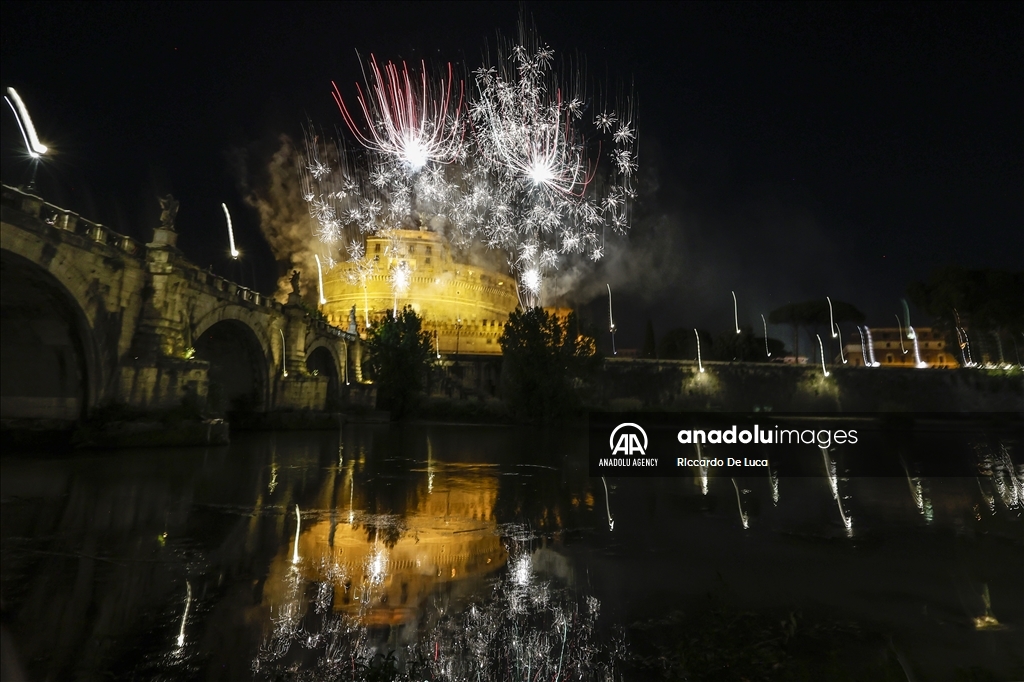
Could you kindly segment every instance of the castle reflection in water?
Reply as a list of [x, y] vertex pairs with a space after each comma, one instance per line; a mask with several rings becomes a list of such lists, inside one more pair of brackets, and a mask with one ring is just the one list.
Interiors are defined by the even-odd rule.
[[[331, 584], [330, 594], [321, 594], [318, 606], [350, 615], [366, 626], [394, 626], [416, 623], [427, 597], [465, 581], [477, 581], [504, 565], [508, 554], [500, 539], [494, 512], [498, 491], [497, 471], [490, 475], [475, 465], [428, 464], [419, 482], [409, 494], [414, 500], [403, 516], [365, 513], [366, 506], [355, 483], [355, 459], [349, 462], [341, 485], [334, 492], [334, 504], [323, 506], [330, 510], [305, 513], [297, 545], [284, 545], [273, 561], [264, 591], [264, 602], [274, 610], [288, 603], [297, 573], [305, 583]], [[475, 469], [472, 478], [462, 474], [462, 468]]]

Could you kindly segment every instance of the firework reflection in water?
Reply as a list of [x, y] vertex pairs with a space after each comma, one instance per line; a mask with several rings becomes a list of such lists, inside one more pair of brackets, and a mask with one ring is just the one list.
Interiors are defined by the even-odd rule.
[[551, 549], [534, 549], [537, 538], [527, 527], [512, 524], [501, 529], [508, 553], [507, 567], [492, 583], [488, 594], [456, 609], [445, 607], [426, 617], [414, 642], [393, 651], [353, 614], [332, 613], [327, 603], [335, 581], [344, 581], [343, 572], [323, 576], [328, 579], [313, 590], [318, 596], [311, 610], [303, 596], [307, 592], [297, 571], [292, 571], [288, 604], [273, 610], [273, 629], [251, 665], [257, 679], [274, 679], [286, 673], [310, 680], [363, 679], [384, 661], [395, 662], [395, 679], [478, 680], [483, 682], [521, 680], [613, 680], [615, 662], [620, 653], [597, 644], [595, 630], [601, 602], [592, 596], [580, 596], [571, 584], [570, 570], [564, 559]]
[[544, 549], [531, 552], [529, 540], [524, 540], [521, 533], [514, 533], [507, 539], [509, 555], [508, 571], [494, 583], [489, 599], [472, 605], [458, 614], [442, 617], [434, 629], [428, 650], [435, 652], [428, 666], [434, 678], [444, 680], [605, 680], [613, 665], [594, 640], [594, 630], [600, 607], [599, 601], [591, 596], [581, 598], [557, 579], [544, 577], [538, 569], [541, 564], [550, 563], [551, 551]]

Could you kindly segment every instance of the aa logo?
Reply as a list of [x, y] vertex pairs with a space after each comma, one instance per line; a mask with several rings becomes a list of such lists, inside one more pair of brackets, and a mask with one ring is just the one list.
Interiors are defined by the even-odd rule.
[[634, 423], [622, 423], [613, 429], [609, 441], [612, 455], [645, 455], [648, 444], [648, 436], [642, 427]]

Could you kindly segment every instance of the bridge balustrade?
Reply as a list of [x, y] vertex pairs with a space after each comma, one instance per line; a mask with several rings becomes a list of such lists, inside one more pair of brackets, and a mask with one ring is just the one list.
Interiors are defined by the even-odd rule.
[[58, 229], [86, 237], [97, 243], [113, 247], [133, 257], [141, 257], [144, 251], [141, 243], [106, 226], [86, 219], [74, 212], [40, 200], [30, 195], [23, 195], [20, 204], [21, 210], [37, 217], [47, 224]]

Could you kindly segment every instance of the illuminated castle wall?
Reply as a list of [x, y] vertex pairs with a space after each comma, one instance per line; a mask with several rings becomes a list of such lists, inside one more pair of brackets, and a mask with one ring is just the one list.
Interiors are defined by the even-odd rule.
[[[360, 277], [358, 268], [353, 263], [344, 263], [325, 273], [324, 294], [327, 302], [322, 309], [331, 322], [346, 328], [352, 306], [357, 310], [356, 321], [361, 332], [368, 314], [370, 322], [396, 306], [400, 309], [407, 305], [424, 317], [425, 328], [436, 340], [439, 353], [500, 354], [499, 338], [509, 315], [518, 305], [514, 279], [506, 274], [455, 261], [447, 241], [441, 234], [425, 230], [395, 230], [391, 238], [368, 237], [366, 248], [366, 277]], [[396, 292], [392, 282], [392, 271], [403, 267], [408, 277], [407, 289]]]

